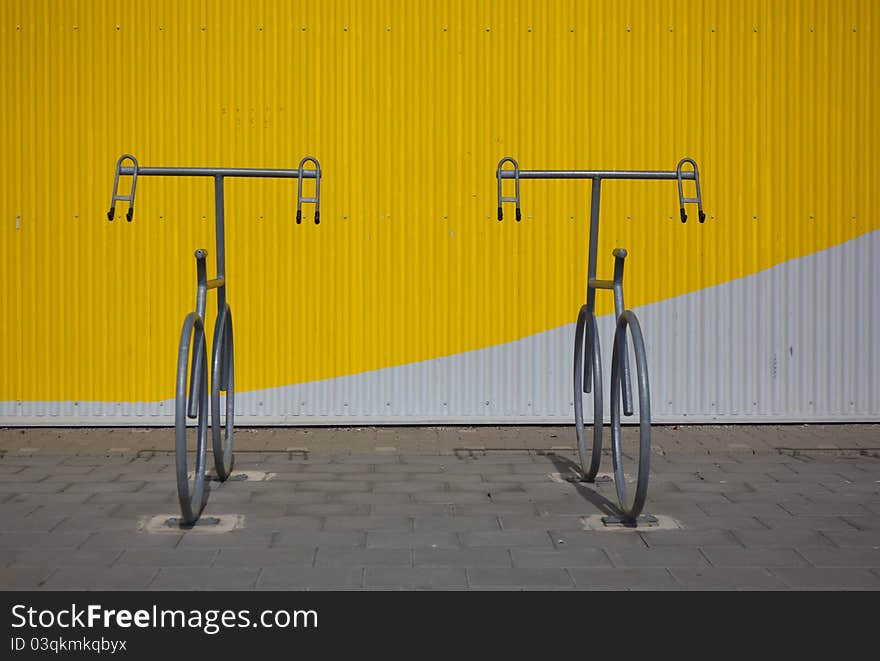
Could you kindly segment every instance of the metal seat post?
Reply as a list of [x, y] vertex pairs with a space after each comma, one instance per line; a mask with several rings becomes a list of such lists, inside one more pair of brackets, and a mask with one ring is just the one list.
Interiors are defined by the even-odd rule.
[[[306, 156], [300, 161], [298, 179], [298, 195], [296, 219], [297, 224], [301, 224], [302, 216], [302, 203], [308, 203], [315, 204], [314, 224], [320, 224], [320, 189], [321, 171], [319, 163], [314, 157]], [[314, 163], [315, 171], [315, 193], [314, 197], [303, 198], [303, 188], [304, 168], [307, 163]]]
[[[206, 265], [207, 251], [203, 249], [197, 249], [194, 254], [197, 268], [197, 284], [196, 313], [200, 319], [204, 320], [206, 311], [207, 297], [207, 292], [212, 289], [219, 289], [225, 285], [225, 277], [221, 276], [208, 280]], [[194, 393], [198, 393], [200, 385], [197, 381], [199, 374], [195, 367], [200, 363], [197, 359], [193, 363], [191, 379], [194, 385], [190, 393], [187, 415], [191, 418], [195, 418], [197, 414], [197, 402]], [[195, 348], [197, 357], [201, 356], [200, 352], [205, 350], [204, 342], [200, 341]]]
[[[119, 201], [129, 201], [129, 208], [126, 214], [126, 221], [131, 222], [133, 218], [134, 202], [138, 172], [138, 163], [135, 157], [130, 154], [124, 154], [117, 160], [111, 204], [107, 214], [108, 220], [112, 221], [115, 217], [116, 203]], [[130, 161], [132, 165], [132, 177], [130, 195], [119, 195], [118, 186], [123, 164], [126, 160]]]

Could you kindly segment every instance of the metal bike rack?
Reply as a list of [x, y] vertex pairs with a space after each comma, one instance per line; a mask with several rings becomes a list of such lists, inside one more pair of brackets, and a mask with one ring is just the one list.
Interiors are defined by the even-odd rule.
[[[224, 180], [230, 177], [297, 179], [297, 202], [296, 223], [301, 224], [303, 203], [315, 204], [314, 223], [319, 224], [320, 185], [321, 171], [318, 161], [312, 157], [304, 157], [296, 169], [194, 168], [162, 167], [140, 167], [136, 158], [128, 153], [117, 160], [111, 204], [106, 218], [114, 220], [117, 202], [126, 201], [130, 204], [125, 217], [130, 223], [133, 219], [136, 184], [139, 176], [182, 177], [210, 177], [214, 179], [215, 199], [216, 278], [208, 279], [206, 266], [207, 250], [196, 249], [197, 283], [196, 310], [185, 316], [178, 352], [175, 407], [176, 473], [182, 525], [190, 526], [196, 523], [207, 502], [205, 475], [207, 447], [208, 372], [205, 338], [205, 315], [207, 291], [217, 289], [218, 311], [214, 326], [211, 365], [211, 419], [213, 456], [217, 480], [224, 481], [231, 475], [233, 464], [234, 398], [234, 360], [233, 329], [231, 309], [226, 299], [226, 274]], [[196, 460], [192, 489], [189, 484], [186, 439], [187, 418], [196, 420], [197, 439]], [[303, 179], [316, 179], [315, 196], [303, 198]], [[119, 195], [120, 176], [131, 176], [131, 186], [129, 195]], [[221, 395], [226, 392], [225, 425], [221, 421]], [[305, 169], [306, 164], [314, 165], [313, 169]]]
[[[677, 181], [681, 222], [687, 222], [685, 204], [697, 204], [699, 223], [705, 222], [697, 163], [692, 159], [684, 157], [673, 171], [573, 170], [521, 170], [516, 160], [506, 156], [498, 164], [496, 172], [498, 196], [498, 221], [503, 220], [503, 203], [515, 203], [517, 221], [521, 220], [520, 201], [520, 179], [556, 179], [575, 180], [588, 179], [592, 181], [586, 303], [579, 311], [575, 334], [574, 361], [574, 393], [576, 433], [584, 481], [594, 482], [601, 460], [603, 425], [601, 353], [595, 314], [595, 296], [598, 289], [612, 290], [614, 296], [616, 327], [613, 344], [611, 379], [611, 435], [614, 478], [621, 517], [606, 517], [606, 521], [635, 525], [646, 501], [650, 460], [650, 392], [644, 339], [637, 316], [625, 307], [623, 291], [623, 271], [627, 251], [621, 248], [614, 249], [614, 272], [612, 281], [596, 279], [601, 185], [603, 180], [670, 180]], [[633, 341], [639, 408], [639, 459], [635, 495], [629, 505], [622, 463], [621, 436], [621, 394], [624, 416], [632, 416], [634, 412], [631, 368], [627, 350], [627, 329]], [[594, 422], [592, 456], [588, 454], [585, 441], [583, 414], [583, 395], [593, 392]], [[515, 179], [515, 194], [512, 198], [503, 196], [502, 185], [503, 179]], [[683, 181], [694, 181], [696, 189], [695, 197], [684, 197]], [[508, 162], [513, 168], [504, 168]]]

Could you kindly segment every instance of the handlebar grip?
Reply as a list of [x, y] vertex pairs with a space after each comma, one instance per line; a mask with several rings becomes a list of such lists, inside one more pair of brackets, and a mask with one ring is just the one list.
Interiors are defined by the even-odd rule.
[[302, 216], [301, 210], [298, 210], [296, 214], [296, 222], [297, 224], [301, 224]]
[[705, 222], [706, 216], [705, 212], [702, 211], [702, 209], [699, 213], [699, 221], [701, 224]]
[[686, 223], [687, 219], [687, 215], [685, 210], [684, 207], [681, 207], [680, 210], [681, 223]]
[[315, 225], [321, 224], [320, 223], [320, 212], [318, 211], [316, 211], [314, 217], [314, 221]]
[[113, 221], [115, 216], [115, 206], [112, 206], [107, 213], [107, 217], [109, 221]]
[[498, 221], [502, 221], [503, 219], [503, 211], [501, 206], [498, 206], [497, 213], [497, 217]]
[[128, 209], [128, 210], [126, 214], [126, 218], [129, 223], [133, 220], [133, 206]]
[[516, 207], [515, 216], [515, 218], [517, 222], [521, 221], [521, 209], [518, 207]]

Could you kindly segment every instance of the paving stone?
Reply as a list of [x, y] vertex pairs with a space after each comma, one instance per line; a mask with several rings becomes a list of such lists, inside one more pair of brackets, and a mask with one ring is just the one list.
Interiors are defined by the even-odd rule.
[[[2, 481], [7, 484], [17, 483], [21, 482], [28, 483], [33, 483], [45, 481], [50, 477], [49, 473], [42, 471], [33, 471], [30, 469], [22, 469], [20, 468], [15, 471], [7, 473], [3, 473]], [[70, 483], [70, 477], [65, 477], [63, 481]]]
[[39, 512], [42, 514], [52, 514], [67, 515], [69, 512], [44, 511], [41, 505], [24, 503], [13, 503], [11, 504], [0, 504], [0, 517], [6, 518], [9, 517], [23, 517], [35, 512]]
[[403, 482], [397, 481], [388, 481], [384, 482], [375, 483], [373, 489], [374, 493], [401, 493], [414, 494], [428, 492], [442, 492], [447, 491], [445, 483], [439, 482], [405, 481]]
[[774, 503], [712, 503], [698, 504], [698, 507], [710, 516], [742, 516], [744, 515], [756, 517], [779, 517], [787, 513], [792, 514], [780, 504]]
[[466, 483], [475, 483], [480, 484], [484, 482], [482, 475], [469, 473], [463, 474], [453, 473], [444, 471], [439, 473], [426, 473], [418, 475], [418, 479], [425, 482], [457, 484]]
[[[473, 474], [491, 476], [509, 474], [514, 473], [510, 464], [493, 464], [473, 462], [456, 461], [455, 463], [450, 463], [447, 467], [448, 472], [456, 474]], [[532, 473], [540, 473], [540, 470], [536, 470]]]
[[[272, 481], [277, 483], [296, 482], [331, 482], [336, 481], [343, 477], [343, 474], [338, 474], [326, 472], [277, 472]], [[359, 471], [356, 475], [362, 475]]]
[[360, 492], [369, 491], [371, 487], [371, 483], [364, 481], [309, 481], [297, 484], [297, 491], [302, 492], [319, 491], [323, 493], [348, 492]]
[[552, 542], [546, 530], [505, 530], [503, 531], [476, 531], [464, 532], [460, 534], [462, 542], [466, 547], [504, 547], [508, 548], [517, 547], [552, 547]]
[[825, 516], [856, 516], [868, 514], [869, 510], [864, 506], [857, 502], [843, 502], [839, 503], [829, 502], [811, 502], [807, 503], [785, 503], [781, 505], [787, 511], [792, 515]]
[[639, 533], [648, 547], [681, 546], [697, 547], [716, 546], [729, 546], [739, 544], [738, 540], [730, 530], [672, 530], [668, 531], [647, 529]]
[[174, 491], [169, 490], [167, 494], [161, 492], [147, 493], [143, 492], [125, 493], [100, 493], [93, 495], [86, 493], [78, 493], [58, 494], [58, 496], [65, 496], [72, 500], [79, 499], [79, 502], [83, 502], [87, 499], [90, 504], [132, 505], [142, 507], [153, 504], [155, 508], [160, 508], [162, 504], [178, 502]]
[[313, 547], [285, 547], [281, 548], [255, 549], [231, 548], [221, 548], [214, 558], [212, 567], [260, 567], [291, 566], [304, 566], [311, 567], [314, 563], [317, 549]]
[[[863, 531], [872, 530], [880, 530], [880, 516], [848, 516], [844, 517], [840, 517], [840, 519], [853, 528]], [[847, 531], [852, 528], [846, 528]]]
[[[362, 505], [396, 504], [413, 502], [410, 494], [392, 493], [377, 493], [369, 492], [343, 493], [329, 494], [329, 502], [350, 503], [354, 503]], [[425, 494], [416, 494], [420, 496]]]
[[449, 484], [449, 491], [472, 492], [487, 494], [491, 493], [493, 497], [497, 494], [503, 492], [523, 492], [524, 488], [522, 484], [511, 482], [498, 481], [462, 482], [451, 481]]
[[484, 515], [482, 516], [418, 516], [413, 519], [414, 531], [419, 532], [456, 532], [500, 530], [498, 516]]
[[775, 494], [771, 496], [759, 493], [745, 493], [743, 494], [725, 494], [725, 496], [730, 502], [743, 505], [759, 504], [771, 501], [780, 506], [784, 507], [789, 504], [807, 505], [810, 501], [805, 496], [798, 494]]
[[461, 506], [433, 503], [418, 503], [406, 502], [404, 503], [376, 504], [370, 506], [371, 513], [376, 516], [395, 516], [416, 517], [423, 516], [427, 517], [432, 516], [450, 516], [460, 512]]
[[255, 568], [207, 567], [163, 567], [150, 585], [151, 589], [173, 590], [188, 589], [214, 590], [229, 589], [246, 589], [255, 587], [260, 570]]
[[633, 548], [642, 549], [646, 548], [646, 543], [639, 534], [637, 530], [626, 530], [615, 529], [611, 530], [587, 530], [577, 531], [555, 530], [549, 531], [550, 539], [557, 548], [578, 547], [587, 547], [611, 549], [618, 548]]
[[248, 529], [253, 530], [275, 530], [279, 531], [306, 530], [320, 530], [324, 525], [324, 518], [316, 516], [298, 516], [294, 515], [274, 517], [270, 516], [265, 516], [253, 515], [246, 518], [246, 524]]
[[817, 531], [846, 531], [858, 528], [858, 526], [851, 524], [849, 518], [830, 516], [795, 516], [787, 515], [780, 517], [757, 517], [761, 522], [770, 529], [810, 530]]
[[[756, 493], [756, 489], [747, 482], [730, 480], [731, 481], [690, 481], [682, 483], [676, 483], [676, 487], [682, 492], [688, 494], [703, 494], [708, 493], [731, 494], [735, 494]], [[654, 490], [653, 481], [650, 488], [653, 495]]]
[[366, 545], [368, 548], [383, 549], [439, 548], [460, 548], [460, 543], [455, 533], [443, 532], [398, 532], [378, 531], [367, 533]]
[[83, 544], [89, 537], [90, 533], [84, 532], [50, 533], [46, 532], [11, 532], [0, 534], [0, 548], [15, 548], [19, 549], [42, 548], [76, 548]]
[[812, 564], [818, 567], [847, 567], [880, 568], [880, 546], [872, 547], [832, 548], [826, 547], [798, 547], [797, 551]]
[[66, 516], [50, 515], [43, 515], [38, 513], [30, 516], [11, 516], [0, 519], [0, 532], [48, 532], [56, 528], [65, 520]]
[[417, 568], [405, 567], [366, 567], [364, 574], [364, 587], [369, 588], [401, 589], [412, 590], [437, 588], [462, 589], [467, 587], [467, 578], [465, 569], [448, 567], [438, 568], [421, 567]]
[[718, 567], [756, 567], [760, 568], [775, 567], [795, 567], [804, 566], [808, 564], [803, 557], [790, 548], [746, 548], [730, 546], [732, 547], [708, 547], [702, 550], [713, 566]]
[[0, 568], [0, 590], [34, 589], [43, 586], [53, 570], [45, 568], [25, 567], [19, 567], [9, 568]]
[[490, 500], [485, 493], [479, 492], [432, 491], [412, 494], [413, 501], [419, 503], [435, 503], [459, 505], [481, 503], [486, 503]]
[[93, 533], [79, 547], [85, 550], [89, 549], [116, 548], [122, 549], [129, 548], [143, 548], [174, 547], [182, 540], [183, 533], [164, 534], [160, 535], [138, 532], [111, 531]]
[[873, 529], [871, 530], [833, 531], [824, 531], [823, 534], [831, 540], [836, 545], [840, 547], [854, 547], [861, 546], [880, 547], [880, 529]]
[[527, 530], [548, 530], [552, 529], [562, 531], [580, 531], [584, 530], [583, 516], [571, 515], [543, 516], [524, 516], [502, 515], [500, 518], [502, 529]]
[[676, 584], [669, 570], [652, 568], [644, 569], [622, 569], [574, 568], [569, 570], [577, 588], [582, 589], [612, 589], [655, 588], [668, 589]]
[[[194, 548], [205, 549], [233, 548], [268, 549], [279, 533], [267, 529], [258, 530], [246, 528], [222, 533], [186, 533], [181, 540], [178, 547], [182, 549]], [[295, 530], [289, 534], [296, 534]]]
[[[446, 473], [445, 464], [436, 464], [391, 463], [389, 464], [380, 464], [375, 466], [375, 470], [377, 474], [397, 475], [402, 474], [413, 475], [426, 473], [429, 474]], [[449, 457], [446, 462], [449, 463]], [[422, 478], [416, 478], [417, 480]]]
[[412, 552], [408, 549], [395, 548], [389, 549], [385, 548], [379, 549], [352, 549], [320, 547], [315, 558], [315, 567], [348, 567], [374, 565], [412, 567]]
[[773, 530], [739, 530], [734, 532], [737, 542], [745, 547], [782, 548], [792, 548], [803, 545], [808, 546], [832, 546], [830, 540], [821, 533], [813, 530], [791, 529], [777, 529]]
[[9, 566], [14, 567], [47, 567], [51, 568], [64, 567], [111, 567], [124, 551], [117, 549], [80, 550], [65, 548], [30, 548], [25, 550], [15, 551], [15, 556], [9, 559]]
[[415, 548], [413, 552], [413, 563], [415, 567], [511, 567], [512, 563], [510, 553], [507, 549], [491, 548], [469, 549], [449, 549]]
[[[0, 492], [0, 527], [15, 528], [13, 535], [0, 533], [0, 567], [52, 571], [58, 568], [106, 568], [126, 556], [150, 564], [131, 569], [161, 569], [159, 562], [212, 557], [224, 568], [299, 570], [321, 577], [311, 565], [320, 546], [368, 552], [367, 541], [393, 545], [379, 553], [403, 551], [414, 565], [455, 570], [485, 565], [511, 569], [514, 555], [524, 563], [548, 565], [529, 569], [563, 569], [553, 562], [608, 558], [620, 564], [628, 552], [634, 562], [659, 562], [659, 556], [637, 557], [653, 551], [672, 553], [666, 565], [641, 569], [641, 582], [627, 584], [628, 568], [571, 567], [569, 573], [577, 582], [577, 572], [614, 572], [613, 586], [631, 589], [773, 589], [780, 586], [775, 562], [800, 558], [804, 572], [868, 571], [853, 588], [880, 577], [874, 558], [880, 546], [880, 463], [869, 457], [810, 454], [808, 449], [880, 436], [880, 426], [775, 426], [721, 428], [698, 425], [675, 430], [658, 425], [655, 438], [667, 453], [652, 457], [652, 482], [646, 511], [677, 519], [683, 531], [583, 531], [580, 518], [617, 510], [613, 481], [581, 485], [553, 482], [548, 474], [578, 470], [575, 451], [538, 455], [521, 450], [574, 442], [567, 427], [289, 430], [240, 430], [239, 447], [256, 451], [239, 453], [239, 468], [276, 473], [272, 481], [214, 484], [206, 516], [218, 512], [245, 514], [245, 529], [223, 534], [149, 535], [133, 531], [140, 517], [177, 510], [173, 458], [167, 429], [154, 431], [162, 451], [136, 454], [148, 436], [121, 430], [58, 430], [57, 451], [80, 455], [2, 455], [0, 474], [16, 476], [1, 483], [35, 489], [51, 482], [67, 490], [34, 493]], [[418, 539], [459, 543], [475, 536], [508, 532], [542, 534], [541, 546], [531, 546], [535, 538], [507, 538], [498, 546], [447, 549], [409, 548]], [[764, 561], [768, 566], [674, 567], [698, 551], [704, 560], [717, 550], [738, 554], [731, 563]], [[402, 565], [400, 575], [374, 580], [377, 588], [405, 587], [412, 568]], [[775, 453], [774, 444], [805, 448], [797, 457]], [[550, 589], [526, 584], [488, 586], [482, 589]], [[284, 451], [293, 446], [311, 447], [309, 458]], [[363, 571], [339, 586], [361, 588]], [[145, 537], [164, 537], [156, 550], [140, 541]], [[315, 538], [314, 534], [352, 533], [355, 537]], [[133, 447], [131, 453], [106, 453], [108, 447]], [[476, 445], [513, 451], [462, 450]], [[395, 446], [395, 454], [374, 451], [377, 446]], [[307, 587], [302, 575], [288, 587]], [[13, 450], [24, 445], [15, 432]], [[325, 570], [339, 575], [344, 566]], [[671, 566], [680, 580], [672, 584]]]
[[670, 547], [634, 548], [623, 548], [605, 549], [615, 567], [661, 567], [665, 568], [680, 567], [700, 567], [709, 565], [706, 560], [697, 549], [692, 548]]
[[265, 567], [261, 572], [257, 586], [261, 588], [290, 589], [360, 589], [363, 585], [363, 577], [364, 569], [360, 567], [351, 567], [317, 568], [293, 566]]
[[573, 580], [569, 573], [563, 569], [531, 568], [467, 568], [467, 574], [469, 585], [474, 588], [496, 588], [501, 587], [519, 589], [526, 587], [547, 588], [566, 588], [575, 586]]
[[152, 548], [148, 549], [126, 549], [116, 561], [115, 566], [148, 566], [152, 567], [161, 566], [204, 566], [209, 565], [213, 562], [216, 551], [205, 552], [199, 549], [167, 548]]
[[141, 491], [145, 484], [143, 481], [119, 482], [111, 482], [91, 481], [90, 482], [69, 484], [65, 490], [66, 492], [71, 493], [85, 492], [94, 494], [103, 493], [132, 493]]
[[583, 547], [556, 550], [544, 549], [511, 549], [511, 556], [514, 567], [549, 568], [596, 567], [612, 567], [611, 563], [607, 555], [602, 549]]
[[324, 530], [341, 530], [378, 531], [404, 531], [408, 532], [413, 530], [412, 518], [407, 516], [393, 516], [364, 515], [360, 516], [331, 516], [326, 518]]
[[[484, 498], [498, 504], [513, 503], [539, 503], [543, 504], [555, 502], [571, 502], [579, 499], [577, 495], [567, 494], [562, 494], [557, 498], [552, 498], [527, 492], [509, 491], [494, 492]], [[480, 495], [476, 493], [473, 495]]]
[[454, 506], [454, 510], [457, 515], [466, 516], [478, 516], [482, 515], [505, 516], [532, 516], [538, 514], [536, 506], [532, 503], [502, 503], [484, 502], [486, 503], [468, 504], [458, 504]]
[[74, 589], [79, 590], [105, 590], [122, 589], [137, 590], [147, 588], [158, 573], [159, 567], [127, 567], [94, 568], [90, 567], [63, 567], [54, 572], [44, 584], [45, 588], [60, 590]]
[[328, 501], [328, 494], [322, 491], [273, 491], [271, 492], [259, 492], [253, 494], [250, 502], [255, 503], [261, 503], [291, 505], [299, 505], [306, 504], [323, 503]]
[[360, 531], [301, 531], [291, 532], [281, 531], [273, 538], [272, 547], [295, 546], [334, 547], [364, 547], [366, 534]]
[[669, 570], [678, 584], [688, 588], [735, 589], [773, 589], [785, 587], [785, 583], [765, 569], [751, 568], [674, 568]]
[[23, 494], [59, 493], [69, 486], [70, 482], [8, 482], [4, 480], [0, 484], [0, 494], [14, 494], [16, 495]]
[[335, 503], [312, 503], [314, 504], [292, 505], [286, 505], [283, 514], [292, 515], [317, 516], [324, 517], [349, 516], [357, 516], [368, 515], [371, 510], [371, 506], [367, 504]]
[[823, 588], [836, 590], [849, 589], [866, 589], [875, 590], [880, 589], [880, 577], [867, 569], [843, 568], [825, 568], [818, 570], [811, 568], [775, 568], [770, 570], [789, 587], [794, 588], [819, 589]]

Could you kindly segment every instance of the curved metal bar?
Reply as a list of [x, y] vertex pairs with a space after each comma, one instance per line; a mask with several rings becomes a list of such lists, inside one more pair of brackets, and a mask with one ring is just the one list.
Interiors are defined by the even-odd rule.
[[[586, 304], [580, 309], [575, 332], [574, 363], [574, 400], [576, 433], [583, 477], [584, 481], [592, 482], [598, 473], [601, 460], [603, 426], [603, 403], [601, 353], [595, 316]], [[584, 393], [593, 393], [593, 440], [592, 453], [588, 459], [583, 416], [583, 401]]]
[[[614, 339], [611, 379], [611, 432], [613, 465], [617, 495], [622, 516], [628, 523], [635, 523], [644, 506], [647, 494], [650, 467], [651, 429], [650, 393], [647, 366], [647, 360], [643, 336], [637, 317], [633, 311], [625, 310], [618, 319]], [[627, 351], [626, 341], [628, 328], [632, 337], [635, 356], [640, 421], [639, 426], [640, 441], [636, 487], [632, 505], [628, 505], [621, 444], [621, 387], [623, 367], [622, 355]]]
[[[135, 196], [137, 179], [139, 172], [139, 166], [136, 158], [130, 154], [123, 154], [117, 161], [110, 207], [107, 216], [110, 221], [114, 220], [117, 201], [129, 201], [129, 208], [126, 214], [127, 221], [131, 222], [133, 218]], [[124, 174], [132, 176], [131, 188], [128, 196], [119, 195], [118, 190], [120, 174]], [[123, 163], [127, 160], [132, 162], [130, 170], [123, 173]]]
[[[191, 345], [194, 339], [197, 345], [204, 346], [204, 326], [201, 317], [192, 311], [184, 320], [178, 354], [175, 409], [176, 461], [176, 473], [182, 525], [192, 525], [197, 521], [207, 501], [207, 492], [205, 488], [205, 470], [208, 404], [206, 352], [191, 352]], [[189, 486], [187, 456], [187, 375], [190, 370], [190, 358], [193, 354], [193, 372], [198, 371], [202, 378], [190, 380], [190, 388], [197, 389], [193, 398], [198, 404], [196, 463], [194, 470], [193, 487], [191, 493]]]
[[[314, 221], [316, 225], [320, 223], [320, 194], [321, 168], [316, 158], [310, 156], [306, 156], [300, 161], [298, 169], [300, 173], [298, 177], [298, 195], [296, 219], [297, 224], [300, 224], [302, 219], [302, 203], [311, 203], [315, 204], [315, 210]], [[314, 197], [308, 198], [303, 198], [302, 194], [303, 180], [303, 171], [305, 163], [313, 163], [316, 173], [316, 185]]]
[[[612, 252], [615, 259], [612, 286], [615, 308], [615, 322], [626, 309], [623, 290], [624, 265], [628, 252], [622, 248], [616, 248]], [[624, 415], [629, 416], [633, 415], [632, 386], [631, 374], [628, 355], [625, 351], [622, 356], [623, 364], [623, 397]]]
[[[233, 328], [231, 310], [228, 305], [219, 316], [214, 328], [214, 334], [211, 379], [211, 408], [212, 440], [215, 470], [219, 481], [225, 481], [231, 475], [234, 463], [233, 446], [234, 420], [234, 359]], [[221, 391], [226, 391], [225, 425], [221, 425], [220, 411], [221, 407]]]
[[[679, 162], [676, 168], [676, 174], [680, 204], [680, 215], [682, 223], [687, 222], [687, 216], [685, 208], [685, 203], [696, 203], [698, 208], [698, 216], [700, 224], [705, 222], [705, 214], [702, 207], [701, 190], [697, 163], [691, 158], [683, 158]], [[696, 188], [696, 197], [690, 198], [685, 198], [683, 190], [683, 180], [687, 178], [694, 180]], [[684, 170], [684, 165], [690, 165], [693, 169], [689, 171]], [[687, 172], [691, 172], [693, 177], [686, 177]]]
[[[498, 205], [497, 211], [499, 221], [503, 221], [503, 203], [508, 202], [515, 202], [515, 216], [517, 221], [521, 221], [520, 198], [520, 169], [517, 161], [511, 157], [504, 157], [499, 161], [496, 172]], [[515, 183], [515, 197], [504, 197], [502, 190], [502, 179], [511, 177], [505, 177], [505, 173], [511, 173]], [[513, 170], [504, 170], [504, 163], [511, 163], [513, 166]]]

